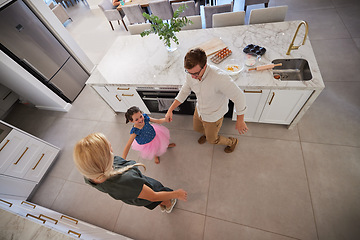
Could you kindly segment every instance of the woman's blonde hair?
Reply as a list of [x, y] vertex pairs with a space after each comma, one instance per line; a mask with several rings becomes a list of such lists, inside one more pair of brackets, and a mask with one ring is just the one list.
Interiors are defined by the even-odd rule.
[[99, 179], [104, 177], [107, 179], [115, 175], [123, 173], [135, 166], [143, 166], [146, 171], [145, 165], [138, 163], [131, 165], [115, 170], [114, 171], [113, 166], [114, 156], [112, 152], [110, 143], [107, 139], [104, 134], [100, 133], [92, 133], [79, 141], [75, 144], [73, 155], [75, 164], [80, 173], [86, 177], [90, 179]]

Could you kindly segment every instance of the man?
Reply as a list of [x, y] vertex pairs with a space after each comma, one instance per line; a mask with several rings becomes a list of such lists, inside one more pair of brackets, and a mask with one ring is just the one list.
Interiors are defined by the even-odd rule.
[[187, 74], [185, 83], [182, 87], [179, 93], [168, 110], [165, 117], [168, 122], [172, 122], [173, 110], [186, 100], [192, 90], [197, 96], [197, 103], [193, 118], [193, 124], [194, 130], [202, 134], [198, 141], [200, 145], [207, 141], [212, 144], [227, 145], [224, 150], [227, 154], [233, 152], [238, 142], [237, 138], [221, 136], [218, 134], [223, 122], [224, 116], [228, 111], [228, 100], [231, 99], [234, 103], [237, 115], [236, 128], [240, 134], [245, 134], [248, 129], [244, 119], [244, 114], [246, 110], [245, 97], [240, 88], [232, 81], [231, 77], [215, 66], [207, 65], [207, 57], [205, 51], [199, 48], [189, 50], [184, 59], [184, 67]]

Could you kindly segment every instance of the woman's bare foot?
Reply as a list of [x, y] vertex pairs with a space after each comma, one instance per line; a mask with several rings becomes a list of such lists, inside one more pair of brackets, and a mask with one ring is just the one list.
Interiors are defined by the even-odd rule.
[[176, 146], [176, 144], [174, 143], [170, 143], [168, 146], [168, 148], [172, 148]]
[[160, 163], [160, 158], [158, 156], [155, 156], [154, 160], [155, 158], [155, 163], [158, 164]]

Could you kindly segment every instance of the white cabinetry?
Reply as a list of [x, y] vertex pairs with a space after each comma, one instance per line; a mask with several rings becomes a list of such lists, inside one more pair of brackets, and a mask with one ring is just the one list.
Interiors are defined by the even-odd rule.
[[17, 196], [27, 198], [35, 187], [37, 183], [39, 183], [41, 179], [54, 160], [58, 153], [59, 149], [49, 144], [18, 129], [12, 129], [10, 132], [0, 144], [0, 194], [2, 195]]
[[[258, 122], [260, 118], [263, 109], [270, 91], [271, 90], [262, 90], [258, 89], [252, 90], [245, 90], [247, 89], [243, 90], [243, 91], [246, 98], [247, 108], [247, 110], [244, 118], [246, 122]], [[237, 119], [236, 110], [234, 107], [234, 111], [233, 115], [232, 120], [236, 121]]]
[[[283, 124], [287, 125], [291, 123], [306, 102], [312, 94], [313, 90], [262, 90], [244, 90], [247, 106], [247, 111], [245, 114], [245, 121], [250, 122], [272, 123], [275, 124]], [[233, 117], [232, 120], [236, 121], [236, 109], [234, 109]]]
[[93, 86], [93, 87], [98, 93], [108, 104], [115, 112], [126, 112], [129, 107], [135, 106], [139, 107], [142, 111], [148, 114], [150, 113], [148, 109], [137, 92], [135, 88], [129, 87], [107, 86]]
[[311, 95], [313, 91], [311, 90], [272, 90], [269, 95], [266, 103], [260, 118], [259, 122], [267, 123], [284, 124], [290, 124], [295, 117]]
[[[77, 239], [108, 239], [131, 240], [131, 239], [121, 235], [106, 230], [96, 226], [74, 218], [41, 206], [26, 201], [18, 200], [11, 198], [7, 198], [1, 197], [0, 202], [0, 208], [17, 215], [24, 217], [30, 221], [33, 221], [41, 225]], [[16, 230], [21, 231], [25, 231], [27, 227], [22, 225]], [[40, 240], [41, 238], [46, 236], [38, 236]], [[20, 229], [23, 227], [25, 229]]]

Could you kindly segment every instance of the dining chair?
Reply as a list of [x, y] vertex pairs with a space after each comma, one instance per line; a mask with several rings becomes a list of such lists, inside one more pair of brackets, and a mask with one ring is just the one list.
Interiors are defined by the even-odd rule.
[[99, 7], [103, 12], [105, 16], [109, 22], [112, 29], [114, 31], [113, 25], [112, 25], [111, 21], [118, 21], [119, 26], [120, 24], [119, 20], [121, 20], [126, 30], [127, 31], [128, 31], [127, 27], [123, 19], [125, 15], [122, 11], [118, 11], [115, 6], [114, 7], [111, 1], [112, 0], [101, 0], [103, 1], [99, 4], [98, 5]]
[[124, 11], [124, 12], [131, 25], [137, 23], [144, 23], [146, 22], [146, 18], [143, 16], [143, 12], [144, 12], [142, 8], [139, 4], [135, 5], [125, 5], [120, 8]]
[[230, 4], [226, 4], [214, 6], [204, 6], [204, 11], [206, 28], [211, 28], [212, 26], [212, 15], [218, 13], [228, 12], [232, 12], [233, 8], [233, 0]]
[[214, 28], [220, 27], [233, 26], [240, 25], [244, 25], [245, 23], [245, 15], [246, 15], [245, 11], [240, 11], [236, 12], [229, 12], [213, 14], [212, 19], [212, 23]]
[[255, 9], [251, 10], [249, 20], [249, 24], [266, 23], [275, 22], [279, 22], [284, 21], [288, 8], [288, 6], [277, 6], [279, 7], [274, 7], [259, 9]]
[[173, 11], [171, 7], [170, 2], [167, 0], [161, 0], [159, 1], [149, 2], [150, 11], [155, 15], [162, 19], [163, 20], [168, 20], [172, 18], [173, 16]]
[[187, 6], [184, 10], [179, 16], [181, 17], [185, 16], [189, 16], [200, 15], [200, 6], [199, 2], [195, 3], [195, 1], [186, 1], [182, 2], [175, 2], [171, 4], [174, 13], [180, 6], [186, 5]]
[[187, 16], [187, 19], [191, 20], [193, 22], [192, 24], [188, 24], [180, 29], [183, 30], [189, 30], [198, 29], [202, 29], [202, 24], [201, 17], [200, 15], [197, 15], [193, 16]]
[[60, 21], [63, 25], [67, 20], [69, 20], [73, 21], [68, 14], [64, 8], [61, 4], [57, 4], [55, 5], [52, 1], [49, 5], [49, 7], [56, 16]]
[[245, 0], [244, 7], [244, 11], [246, 11], [248, 5], [263, 4], [264, 4], [266, 9], [268, 6], [269, 0]]
[[141, 33], [146, 30], [150, 29], [151, 27], [151, 23], [140, 23], [142, 24], [137, 24], [129, 25], [128, 28], [131, 35], [137, 35]]

